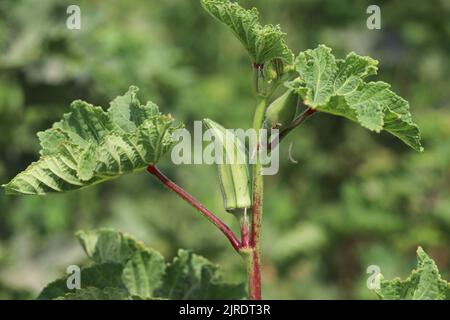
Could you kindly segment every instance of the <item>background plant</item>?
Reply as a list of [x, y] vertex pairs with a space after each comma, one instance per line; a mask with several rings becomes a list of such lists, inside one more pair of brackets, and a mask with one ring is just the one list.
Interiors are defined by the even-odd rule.
[[68, 289], [67, 283], [71, 281], [67, 276], [52, 282], [45, 287], [39, 295], [37, 299], [111, 300], [172, 299], [180, 300], [185, 299], [242, 299], [246, 296], [245, 284], [229, 284], [225, 282], [219, 268], [204, 258], [182, 249], [178, 251], [177, 256], [170, 262], [166, 263], [160, 253], [146, 246], [129, 235], [112, 230], [101, 229], [87, 232], [81, 231], [77, 233], [77, 237], [87, 256], [92, 260], [93, 264], [81, 270], [80, 279], [80, 287], [76, 290]]
[[[365, 287], [365, 268], [370, 264], [379, 264], [387, 278], [408, 274], [414, 263], [414, 250], [420, 242], [437, 261], [444, 278], [448, 278], [448, 134], [447, 102], [448, 98], [448, 24], [445, 18], [450, 9], [441, 1], [381, 4], [383, 15], [383, 28], [379, 33], [365, 29], [365, 9], [369, 3], [344, 1], [337, 7], [331, 2], [259, 1], [258, 6], [266, 22], [283, 21], [283, 30], [289, 33], [289, 41], [294, 53], [326, 42], [340, 58], [350, 51], [367, 54], [383, 62], [380, 78], [388, 82], [414, 106], [415, 119], [421, 127], [427, 152], [421, 155], [410, 153], [393, 138], [371, 134], [338, 118], [321, 115], [320, 123], [312, 121], [305, 124], [300, 138], [294, 134], [288, 137], [285, 146], [294, 141], [293, 155], [301, 164], [296, 166], [285, 158], [279, 175], [266, 181], [267, 216], [264, 229], [266, 254], [264, 274], [266, 298], [375, 297]], [[37, 10], [31, 1], [2, 3], [2, 102], [2, 181], [6, 181], [37, 157], [37, 144], [33, 134], [58, 119], [73, 99], [80, 98], [102, 106], [133, 83], [144, 89], [144, 102], [150, 98], [181, 119], [220, 118], [224, 126], [244, 126], [251, 121], [247, 111], [253, 100], [245, 66], [247, 59], [229, 33], [210, 21], [195, 3], [172, 1], [156, 2], [150, 7], [143, 1], [133, 1], [133, 5], [101, 4], [81, 3], [85, 21], [96, 26], [95, 31], [74, 34], [63, 28], [65, 7], [62, 2], [46, 1]], [[223, 265], [233, 279], [243, 280], [244, 269], [218, 235], [207, 231], [209, 226], [194, 214], [188, 214], [184, 203], [175, 201], [155, 201], [173, 197], [145, 177], [131, 176], [72, 195], [45, 199], [13, 199], [2, 196], [1, 256], [2, 280], [8, 282], [2, 292], [4, 297], [22, 296], [28, 292], [16, 288], [30, 288], [35, 293], [47, 282], [54, 278], [47, 265], [51, 259], [50, 270], [57, 273], [83, 255], [73, 244], [72, 235], [74, 230], [98, 225], [118, 227], [136, 235], [168, 256], [175, 255], [178, 247], [187, 246]], [[168, 164], [162, 168], [215, 211], [221, 211], [220, 191], [211, 197], [212, 185], [195, 185], [193, 177], [214, 180], [216, 169], [204, 167], [181, 170]], [[130, 23], [119, 26], [113, 21], [127, 11]], [[198, 28], [206, 31], [201, 40], [195, 35]], [[233, 218], [224, 215], [223, 219], [233, 225]], [[164, 214], [149, 213], [149, 206]], [[155, 63], [163, 56], [166, 63]]]

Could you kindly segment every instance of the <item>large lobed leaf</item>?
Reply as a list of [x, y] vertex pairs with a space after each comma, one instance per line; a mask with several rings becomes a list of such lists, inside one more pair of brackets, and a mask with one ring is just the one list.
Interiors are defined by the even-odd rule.
[[223, 276], [218, 267], [203, 257], [196, 255], [189, 251], [183, 250], [178, 250], [178, 256], [173, 259], [172, 263], [168, 264], [165, 275], [163, 279], [163, 285], [158, 292], [159, 296], [169, 299], [180, 300], [204, 300], [240, 299], [244, 297], [245, 293], [245, 289], [243, 285], [231, 284], [224, 282]]
[[201, 2], [206, 11], [222, 23], [229, 27], [232, 32], [240, 41], [250, 56], [253, 63], [261, 65], [274, 60], [280, 60], [286, 65], [291, 65], [293, 61], [293, 53], [287, 46], [285, 42], [285, 33], [283, 33], [278, 25], [261, 25], [259, 21], [259, 15], [258, 10], [254, 8], [247, 10], [238, 5], [237, 3], [226, 0], [202, 0]]
[[422, 151], [418, 126], [412, 120], [408, 102], [391, 91], [389, 84], [382, 82], [365, 82], [366, 77], [377, 73], [378, 61], [352, 53], [348, 54], [345, 59], [336, 59], [328, 47], [321, 45], [317, 48], [300, 53], [295, 62], [296, 69], [299, 74], [299, 78], [287, 83], [288, 87], [294, 90], [301, 96], [305, 105], [319, 111], [344, 117], [359, 123], [367, 129], [377, 132], [384, 130], [399, 138], [409, 146], [418, 151]]
[[91, 266], [81, 269], [81, 288], [77, 290], [71, 290], [67, 288], [67, 276], [59, 279], [47, 285], [37, 299], [109, 299], [113, 300], [134, 299], [241, 299], [245, 297], [245, 286], [241, 284], [231, 284], [224, 281], [218, 267], [202, 257], [185, 250], [179, 250], [178, 255], [173, 259], [172, 263], [166, 264], [162, 255], [128, 235], [113, 230], [102, 229], [88, 232], [78, 232], [77, 236], [88, 257], [95, 263]]
[[[127, 290], [122, 280], [123, 265], [115, 263], [104, 263], [102, 264], [98, 264], [81, 269], [81, 273], [80, 277], [81, 281], [81, 289], [90, 288], [95, 288], [100, 290], [108, 288], [116, 288], [122, 290]], [[76, 291], [67, 289], [67, 278], [65, 277], [48, 284], [39, 295], [37, 299], [42, 299], [46, 300], [64, 296], [69, 293], [73, 293]]]
[[381, 299], [388, 300], [445, 300], [450, 299], [450, 283], [442, 279], [435, 263], [424, 251], [420, 246], [417, 251], [418, 263], [417, 269], [413, 270], [411, 274], [407, 279], [403, 280], [396, 278], [392, 280], [382, 280], [380, 288], [375, 291]]
[[41, 146], [40, 159], [33, 163], [4, 186], [8, 194], [35, 194], [42, 195], [53, 192], [61, 192], [73, 190], [88, 186], [117, 177], [121, 175], [142, 169], [151, 164], [157, 163], [160, 159], [173, 145], [172, 132], [178, 127], [173, 125], [174, 121], [170, 115], [162, 115], [155, 104], [150, 102], [142, 106], [136, 96], [138, 88], [132, 86], [125, 95], [117, 97], [110, 105], [107, 111], [80, 100], [74, 101], [71, 105], [71, 112], [64, 115], [61, 121], [55, 123], [52, 128], [38, 134]]

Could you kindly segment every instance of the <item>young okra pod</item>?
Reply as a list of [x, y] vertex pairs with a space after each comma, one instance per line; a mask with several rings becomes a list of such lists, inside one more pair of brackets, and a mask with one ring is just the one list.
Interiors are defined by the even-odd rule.
[[219, 124], [209, 119], [205, 119], [204, 123], [207, 128], [211, 130], [211, 133], [214, 138], [216, 152], [219, 151], [220, 157], [216, 154], [216, 160], [218, 171], [219, 179], [223, 200], [225, 210], [234, 214], [240, 214], [245, 209], [251, 207], [250, 178], [247, 161], [246, 149], [244, 143], [230, 130], [228, 130]]

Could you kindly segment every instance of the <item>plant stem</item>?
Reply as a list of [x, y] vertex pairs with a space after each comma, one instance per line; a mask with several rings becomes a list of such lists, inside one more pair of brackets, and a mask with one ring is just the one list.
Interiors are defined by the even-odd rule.
[[254, 248], [250, 248], [241, 250], [244, 256], [246, 261], [248, 278], [248, 296], [250, 300], [261, 300], [261, 276], [260, 259], [260, 255], [258, 251]]
[[147, 171], [157, 178], [161, 182], [169, 189], [174, 192], [184, 200], [195, 208], [205, 217], [217, 227], [228, 239], [235, 250], [239, 252], [241, 245], [238, 239], [231, 229], [227, 225], [211, 212], [202, 204], [196, 199], [168, 178], [156, 167], [152, 165], [147, 166]]
[[254, 117], [253, 125], [253, 129], [256, 130], [257, 140], [256, 160], [253, 166], [253, 181], [252, 212], [252, 220], [250, 244], [250, 251], [246, 252], [247, 260], [247, 265], [249, 284], [248, 288], [249, 294], [249, 299], [254, 300], [261, 300], [261, 279], [260, 256], [260, 245], [261, 229], [263, 210], [263, 185], [262, 166], [259, 155], [260, 143], [260, 130], [263, 124], [266, 105], [266, 97], [258, 96], [258, 101]]
[[253, 64], [254, 78], [254, 83], [255, 91], [258, 96], [262, 96], [266, 95], [266, 84], [264, 78], [264, 64], [259, 64], [255, 63]]
[[[261, 291], [261, 250], [260, 245], [263, 210], [263, 186], [262, 165], [259, 158], [260, 140], [260, 129], [262, 128], [267, 98], [259, 95], [257, 107], [254, 118], [253, 127], [257, 132], [258, 142], [258, 149], [256, 155], [256, 162], [253, 166], [253, 183], [252, 214], [252, 223], [250, 245], [248, 248], [243, 247], [241, 251], [245, 256], [247, 264], [249, 300], [259, 300], [262, 298]], [[292, 121], [290, 126], [279, 135], [278, 143], [290, 132], [306, 120], [306, 119], [317, 111], [309, 108]], [[275, 148], [277, 144], [270, 145], [270, 149]]]

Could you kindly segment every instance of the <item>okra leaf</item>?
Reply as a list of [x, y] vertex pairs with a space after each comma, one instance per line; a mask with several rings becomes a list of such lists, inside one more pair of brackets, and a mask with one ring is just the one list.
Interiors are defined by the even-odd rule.
[[296, 79], [286, 83], [287, 87], [291, 88], [301, 96], [305, 105], [319, 111], [347, 118], [372, 131], [378, 132], [385, 130], [392, 134], [417, 151], [423, 151], [420, 140], [420, 132], [418, 127], [412, 120], [408, 102], [390, 90], [390, 85], [383, 82], [366, 82], [365, 77], [377, 74], [378, 61], [371, 58], [351, 53], [344, 59], [336, 59], [328, 47], [321, 45], [317, 48], [300, 53], [295, 62], [295, 67], [300, 76]]
[[398, 300], [402, 299], [415, 300], [443, 300], [450, 299], [450, 283], [442, 279], [435, 263], [424, 251], [420, 246], [417, 251], [418, 263], [417, 269], [413, 270], [411, 274], [407, 279], [403, 280], [396, 278], [392, 280], [381, 280], [380, 288], [375, 291], [381, 299], [388, 300]]
[[132, 86], [125, 95], [117, 97], [111, 104], [107, 111], [80, 100], [74, 101], [71, 105], [70, 112], [63, 115], [62, 120], [54, 124], [51, 129], [38, 133], [41, 146], [40, 159], [33, 163], [4, 186], [7, 194], [35, 194], [42, 195], [55, 192], [63, 192], [78, 189], [99, 183], [129, 173], [143, 169], [150, 164], [156, 164], [173, 145], [172, 132], [180, 126], [175, 126], [173, 118], [169, 115], [164, 115], [160, 113], [157, 106], [150, 102], [142, 106], [136, 96], [138, 88]]
[[[93, 287], [100, 289], [111, 287], [122, 289], [126, 289], [122, 279], [122, 274], [124, 267], [123, 265], [115, 263], [104, 263], [102, 264], [97, 264], [80, 270], [80, 285], [82, 289]], [[54, 299], [74, 292], [74, 289], [69, 289], [67, 284], [69, 275], [49, 283], [42, 291], [36, 299], [45, 300]]]
[[126, 234], [109, 229], [97, 229], [99, 230], [85, 231], [78, 231], [76, 235], [87, 256], [95, 262], [99, 264], [106, 263], [111, 263], [126, 264], [133, 255], [141, 251], [145, 251], [146, 247], [141, 242]]
[[146, 247], [136, 239], [126, 234], [106, 229], [86, 232], [84, 231], [77, 232], [77, 236], [88, 257], [100, 264], [105, 263], [117, 263], [123, 265], [122, 276], [123, 285], [127, 288], [130, 294], [147, 298], [152, 297], [154, 292], [161, 284], [161, 280], [165, 270], [165, 264], [164, 259], [161, 254], [154, 250]]
[[122, 276], [123, 283], [131, 295], [147, 298], [154, 297], [155, 292], [162, 284], [162, 278], [166, 268], [163, 256], [156, 251], [147, 248], [145, 251], [141, 251], [133, 255], [126, 264], [123, 271]]
[[168, 266], [163, 281], [163, 285], [159, 292], [159, 296], [170, 299], [181, 300], [192, 299], [196, 300], [211, 299], [244, 299], [246, 290], [244, 284], [229, 284], [224, 282], [222, 274], [217, 266], [208, 261], [208, 260], [189, 251], [179, 249], [178, 254]]
[[38, 299], [160, 299], [240, 299], [245, 297], [245, 286], [241, 284], [231, 284], [224, 281], [220, 272], [219, 268], [204, 258], [181, 249], [171, 264], [167, 264], [161, 254], [128, 235], [117, 231], [106, 229], [100, 229], [91, 231], [79, 231], [77, 236], [88, 257], [93, 261], [93, 265], [80, 269], [80, 289], [69, 289], [67, 284], [73, 274], [65, 276], [47, 285], [39, 295]]
[[274, 60], [282, 61], [285, 66], [292, 65], [294, 56], [292, 52], [285, 43], [285, 33], [282, 32], [279, 25], [261, 25], [259, 21], [259, 13], [257, 9], [253, 8], [249, 10], [244, 9], [237, 3], [226, 0], [202, 0], [201, 2], [206, 11], [229, 28], [246, 49], [254, 64], [263, 65]]

